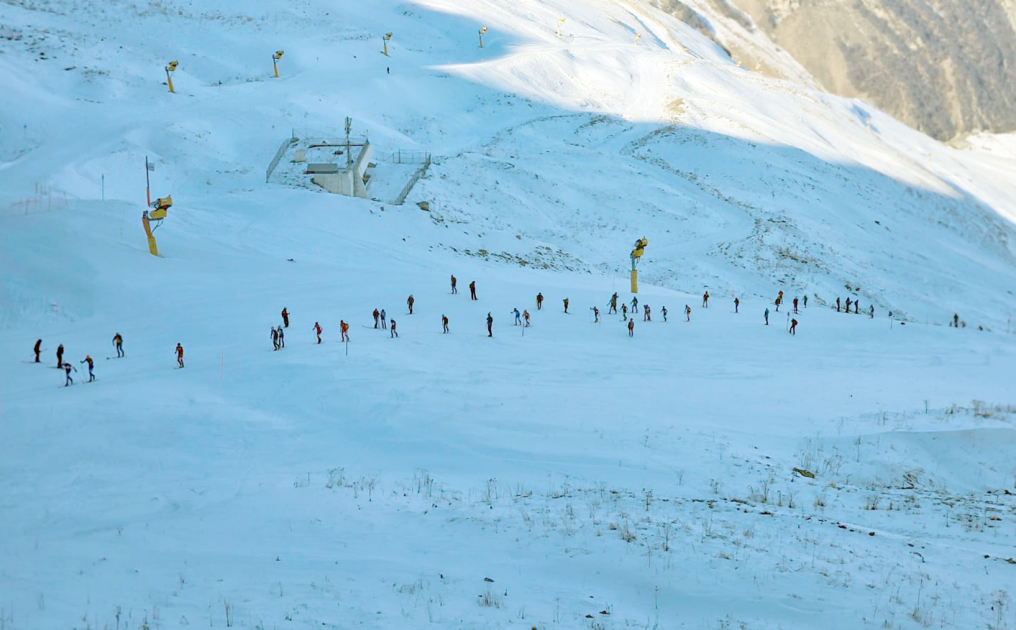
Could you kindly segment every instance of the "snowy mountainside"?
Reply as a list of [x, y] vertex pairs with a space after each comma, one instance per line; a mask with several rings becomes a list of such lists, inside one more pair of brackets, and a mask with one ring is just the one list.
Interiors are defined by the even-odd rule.
[[[0, 68], [9, 85], [0, 94], [0, 360], [0, 628], [322, 627], [803, 628], [1016, 626], [1010, 605], [1016, 520], [1012, 383], [1016, 346], [1007, 321], [1014, 309], [1012, 137], [983, 135], [953, 147], [936, 143], [863, 102], [822, 94], [784, 52], [765, 49], [796, 83], [740, 68], [703, 33], [644, 2], [430, 1], [338, 4], [318, 2], [70, 2], [22, 0], [0, 4]], [[265, 180], [267, 164], [288, 135], [340, 138], [346, 115], [382, 156], [399, 150], [431, 153], [433, 164], [404, 205], [342, 197]], [[628, 250], [643, 235], [650, 241], [640, 268], [640, 308], [632, 336], [605, 304], [615, 290], [628, 303]], [[157, 235], [161, 257], [149, 256], [141, 225], [145, 156], [155, 162], [152, 193], [175, 201]], [[790, 336], [788, 304], [774, 310], [779, 291], [810, 300]], [[284, 305], [290, 314], [285, 350], [273, 351], [268, 335]], [[70, 388], [53, 363], [57, 343], [77, 370]], [[858, 299], [875, 317], [837, 313], [836, 297]], [[381, 307], [400, 334], [374, 329], [371, 311]], [[169, 95], [162, 67], [172, 58], [181, 62]], [[111, 358], [113, 333], [123, 333], [127, 358]], [[515, 307], [533, 315], [531, 328], [511, 325]], [[85, 353], [96, 359], [97, 382], [86, 384]], [[186, 368], [173, 370], [175, 344], [185, 347]], [[30, 363], [36, 338], [43, 338], [43, 366]], [[340, 320], [351, 323], [351, 342], [338, 343]], [[271, 78], [271, 53], [280, 48], [280, 79]], [[956, 312], [968, 326], [945, 327]]]

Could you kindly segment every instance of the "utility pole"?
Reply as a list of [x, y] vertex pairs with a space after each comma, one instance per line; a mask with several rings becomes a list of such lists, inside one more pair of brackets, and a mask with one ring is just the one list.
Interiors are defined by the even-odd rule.
[[351, 152], [350, 136], [352, 119], [349, 117], [345, 117], [345, 139], [346, 149], [347, 165], [347, 169], [350, 169], [352, 165]]

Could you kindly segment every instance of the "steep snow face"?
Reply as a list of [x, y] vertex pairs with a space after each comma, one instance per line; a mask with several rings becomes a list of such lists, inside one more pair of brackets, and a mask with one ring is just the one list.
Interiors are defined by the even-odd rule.
[[[736, 58], [751, 66], [767, 61], [759, 46], [745, 46], [740, 42], [764, 34], [785, 50], [832, 93], [867, 99], [897, 118], [941, 141], [973, 131], [1009, 132], [1016, 129], [1016, 5], [1010, 0], [906, 0], [850, 2], [802, 2], [783, 0], [724, 0], [713, 3], [703, 2], [700, 10], [714, 20], [725, 22], [740, 35], [724, 34], [717, 41], [727, 41]], [[688, 7], [677, 0], [666, 0], [660, 5], [677, 4]], [[701, 14], [693, 10], [692, 21], [701, 20]]]
[[[48, 2], [0, 3], [0, 77], [0, 367], [0, 625], [3, 629], [215, 627], [339, 628], [678, 627], [825, 628], [1012, 625], [1013, 465], [1013, 262], [1014, 138], [986, 135], [947, 148], [868, 105], [815, 90], [793, 58], [771, 49], [766, 62], [797, 83], [738, 66], [703, 32], [650, 5], [601, 0], [360, 2]], [[267, 183], [265, 169], [285, 138], [340, 138], [347, 115], [378, 151], [368, 200], [332, 196], [299, 182], [297, 163]], [[152, 193], [176, 200], [157, 236], [161, 257], [150, 257], [141, 227], [146, 157], [155, 164]], [[626, 303], [630, 245], [647, 236], [634, 334], [605, 304], [615, 290]], [[433, 165], [402, 207], [390, 202], [406, 174], [391, 156], [399, 151], [431, 153]], [[273, 351], [268, 337], [284, 306], [290, 314], [285, 350]], [[59, 343], [78, 371], [67, 389], [53, 353]], [[373, 326], [374, 307], [397, 321], [399, 336]], [[836, 312], [835, 300], [860, 299], [862, 314]], [[84, 354], [97, 358], [97, 382], [85, 384]], [[531, 313], [532, 327], [512, 326], [515, 307]], [[109, 341], [119, 331], [128, 357], [116, 359]], [[352, 341], [338, 344], [340, 321], [352, 323]], [[169, 95], [163, 67], [180, 61]], [[43, 365], [32, 364], [31, 345], [41, 337]], [[271, 54], [280, 48], [280, 79], [271, 78]], [[175, 344], [185, 347], [186, 368], [175, 370]], [[956, 312], [967, 327], [944, 326]]]

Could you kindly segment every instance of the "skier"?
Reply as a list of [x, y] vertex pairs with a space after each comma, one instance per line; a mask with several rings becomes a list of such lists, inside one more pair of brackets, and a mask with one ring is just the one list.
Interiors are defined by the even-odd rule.
[[782, 293], [781, 291], [781, 295], [776, 298], [775, 303], [776, 308], [775, 309], [776, 312], [779, 312], [779, 306], [781, 305], [782, 301]]
[[183, 357], [184, 355], [184, 351], [181, 344], [178, 343], [175, 350], [177, 357], [179, 368], [184, 368], [184, 363]]
[[644, 321], [651, 321], [650, 309], [650, 305], [644, 305], [643, 309], [644, 317]]
[[42, 340], [38, 339], [34, 346], [35, 359], [34, 363], [40, 363], [40, 359], [41, 345]]
[[62, 358], [64, 353], [64, 348], [61, 343], [56, 350], [57, 362], [57, 369], [63, 366]]
[[122, 339], [121, 334], [117, 332], [113, 338], [112, 342], [116, 349], [117, 353], [117, 358], [120, 358], [126, 356], [122, 349]]
[[703, 308], [708, 308], [708, 303], [709, 295], [708, 291], [705, 291], [703, 297]]
[[413, 296], [411, 294], [408, 298], [407, 302], [409, 313], [411, 316], [413, 313], [413, 306], [415, 301]]
[[608, 305], [609, 307], [608, 314], [617, 314], [617, 305], [618, 295], [615, 291], [610, 299]]
[[661, 307], [661, 312], [663, 317], [663, 321], [667, 323], [667, 310], [665, 306]]
[[284, 334], [283, 327], [279, 326], [277, 329], [278, 335], [278, 339], [279, 349], [283, 349], [285, 347], [284, 340]]
[[806, 308], [807, 308], [808, 298], [807, 294], [806, 296], [805, 294], [803, 297], [803, 307]]
[[791, 325], [789, 330], [789, 334], [796, 335], [796, 329], [797, 323], [798, 323], [796, 319], [792, 319], [791, 321]]
[[637, 313], [638, 311], [638, 303], [637, 296], [634, 296], [631, 302], [632, 309], [631, 307], [631, 309], [633, 313]]
[[778, 293], [778, 298], [782, 304], [784, 293], [781, 289]]
[[390, 321], [390, 338], [398, 338], [398, 334], [396, 330], [396, 321], [392, 318]]
[[517, 308], [514, 308], [512, 312], [514, 316], [514, 323], [513, 325], [517, 326], [521, 324], [520, 313]]
[[870, 318], [873, 319], [875, 310], [874, 307], [874, 305], [872, 305], [871, 304], [869, 314], [870, 312]]
[[836, 298], [837, 312], [840, 312], [841, 310], [841, 301], [839, 297]]
[[529, 327], [530, 325], [530, 315], [527, 310], [523, 310], [523, 317], [525, 321], [524, 327]]
[[686, 305], [685, 308], [686, 318], [686, 322], [690, 322], [690, 316], [691, 310], [689, 305]]
[[851, 298], [847, 297], [845, 303], [846, 307], [845, 311], [849, 314], [850, 312], [851, 302], [852, 304]]
[[591, 307], [592, 312], [593, 310], [594, 316], [594, 323], [598, 323], [599, 321], [599, 313], [598, 308], [594, 306], [595, 307]]
[[284, 307], [281, 312], [281, 313], [283, 320], [284, 327], [288, 327], [289, 323], [289, 315], [287, 310], [288, 309]]
[[379, 319], [380, 315], [378, 309], [375, 308], [373, 312], [374, 323], [374, 327], [376, 330], [379, 326]]
[[385, 330], [387, 326], [386, 321], [386, 314], [384, 309], [381, 309], [380, 314], [381, 328]]
[[85, 359], [79, 362], [83, 364], [87, 362], [89, 374], [89, 378], [88, 382], [94, 382], [95, 378], [93, 373], [94, 363], [90, 355], [86, 355]]
[[855, 300], [854, 302], [854, 306], [855, 310], [854, 312], [855, 314], [859, 314], [859, 300]]
[[273, 344], [273, 350], [277, 351], [279, 349], [278, 334], [278, 330], [273, 326], [271, 329], [271, 336]]
[[492, 316], [490, 312], [489, 311], [486, 320], [487, 327], [488, 331], [488, 337], [492, 337], [492, 326], [493, 320]]
[[632, 319], [628, 320], [628, 324], [627, 328], [628, 328], [629, 337], [633, 337], [634, 323], [634, 319], [632, 318]]
[[321, 337], [322, 329], [318, 322], [315, 322], [313, 329], [315, 331], [317, 339], [317, 344], [321, 344]]
[[456, 288], [457, 281], [454, 275], [451, 275], [451, 293], [453, 294], [457, 294], [457, 286]]
[[796, 296], [793, 300], [793, 310], [794, 314], [798, 314], [798, 299]]
[[70, 374], [72, 369], [76, 372], [77, 370], [68, 362], [62, 365], [65, 371], [66, 379], [65, 383], [65, 387], [73, 384], [73, 380]]
[[564, 313], [566, 314], [568, 313], [568, 309], [569, 299], [564, 297], [563, 301], [564, 309]]
[[960, 327], [959, 326], [958, 314], [954, 314], [952, 327], [956, 328]]
[[471, 300], [477, 300], [476, 293], [475, 281], [471, 281], [470, 285], [469, 285], [471, 296]]
[[628, 309], [627, 304], [622, 304], [622, 309], [623, 321], [627, 321], [628, 319], [627, 312], [628, 314]]
[[449, 331], [449, 325], [448, 327], [449, 322], [448, 318], [444, 315], [442, 315], [443, 334], [447, 334]]
[[536, 297], [536, 301], [537, 307], [538, 310], [542, 310], [542, 306], [543, 298], [542, 293], [538, 293]]
[[340, 320], [340, 324], [341, 342], [349, 342], [349, 333], [348, 335], [349, 325], [344, 320]]
[[735, 313], [736, 315], [739, 311], [739, 299], [735, 297], [734, 303], [735, 309]]
[[766, 307], [764, 315], [765, 321], [765, 325], [769, 326], [769, 309], [767, 308]]

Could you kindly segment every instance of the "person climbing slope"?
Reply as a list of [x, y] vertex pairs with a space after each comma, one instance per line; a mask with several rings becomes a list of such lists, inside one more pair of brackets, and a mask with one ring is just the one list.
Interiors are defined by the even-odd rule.
[[734, 302], [735, 309], [735, 313], [736, 315], [739, 311], [739, 299], [735, 297]]
[[278, 341], [279, 349], [283, 349], [285, 347], [284, 338], [284, 333], [283, 326], [279, 326], [277, 329], [278, 335]]
[[62, 360], [64, 352], [64, 347], [61, 343], [56, 350], [57, 364], [57, 368], [63, 367], [63, 360]]
[[40, 359], [41, 347], [42, 340], [38, 339], [34, 345], [35, 363], [40, 363]]
[[568, 312], [569, 299], [565, 298], [563, 299], [564, 313], [567, 314]]
[[470, 288], [471, 300], [475, 300], [474, 301], [478, 299], [476, 295], [476, 285], [475, 281], [471, 281], [469, 287]]
[[284, 307], [281, 312], [284, 327], [288, 327], [289, 325], [289, 316], [287, 308]]
[[122, 348], [122, 337], [118, 331], [113, 338], [112, 342], [115, 347], [117, 354], [117, 358], [121, 358], [125, 356], [125, 354]]
[[524, 327], [529, 327], [530, 325], [530, 314], [528, 313], [528, 309], [523, 311], [523, 316], [525, 323], [524, 322]]
[[617, 305], [618, 295], [615, 291], [611, 297], [608, 303], [609, 309], [608, 314], [614, 313], [612, 314], [617, 314]]
[[703, 308], [708, 308], [708, 303], [709, 295], [708, 291], [705, 291], [703, 295], [703, 305], [702, 303]]
[[341, 342], [349, 342], [350, 340], [348, 332], [350, 326], [344, 320], [340, 320], [340, 326]]
[[594, 306], [595, 307], [591, 307], [592, 312], [593, 310], [594, 316], [594, 323], [598, 323], [599, 321], [599, 312], [598, 308]]
[[322, 329], [318, 322], [315, 322], [313, 329], [315, 332], [317, 340], [317, 344], [321, 344], [321, 337]]
[[537, 309], [542, 311], [542, 307], [543, 299], [542, 293], [538, 293], [536, 297], [536, 301]]
[[488, 337], [492, 337], [492, 324], [493, 320], [492, 316], [489, 311], [486, 318], [486, 322], [488, 333]]
[[791, 324], [789, 329], [789, 333], [793, 335], [796, 335], [796, 327], [798, 323], [799, 322], [795, 319], [791, 319]]
[[415, 302], [415, 300], [412, 294], [410, 294], [407, 300], [408, 309], [409, 311], [409, 315], [413, 315], [413, 306]]
[[633, 337], [634, 323], [634, 318], [633, 318], [629, 320], [628, 321], [628, 325], [627, 325], [629, 337]]
[[513, 325], [517, 326], [521, 324], [521, 315], [519, 311], [516, 306], [511, 312], [514, 316], [514, 323]]
[[398, 338], [398, 334], [396, 330], [396, 320], [392, 319], [390, 321], [390, 338]]
[[644, 321], [651, 321], [650, 306], [647, 304], [643, 306]]
[[182, 344], [178, 343], [175, 350], [177, 356], [178, 364], [179, 368], [184, 368], [184, 359], [183, 361], [184, 354], [184, 350], [181, 345]]
[[449, 332], [449, 322], [448, 318], [444, 315], [442, 315], [442, 318], [443, 334], [448, 334]]
[[65, 387], [69, 386], [74, 382], [71, 376], [71, 370], [78, 371], [68, 362], [62, 365], [65, 371], [66, 378], [65, 383]]
[[386, 314], [384, 309], [381, 309], [380, 314], [381, 327], [382, 329], [386, 329], [387, 325], [386, 320]]
[[451, 275], [451, 293], [453, 294], [457, 294], [457, 281], [454, 275]]
[[686, 318], [686, 322], [690, 322], [690, 316], [691, 310], [689, 305], [686, 305], [685, 308]]
[[375, 308], [373, 312], [374, 326], [376, 330], [379, 326], [379, 319], [380, 315], [379, 310]]
[[631, 309], [632, 313], [637, 313], [638, 311], [638, 303], [637, 296], [634, 296], [631, 302]]
[[769, 310], [770, 309], [766, 308], [764, 314], [765, 321], [765, 325], [769, 326]]
[[271, 337], [273, 345], [273, 351], [279, 350], [278, 334], [278, 330], [273, 326], [271, 329]]
[[667, 322], [667, 310], [665, 306], [661, 307], [661, 312], [663, 319], [664, 322]]

